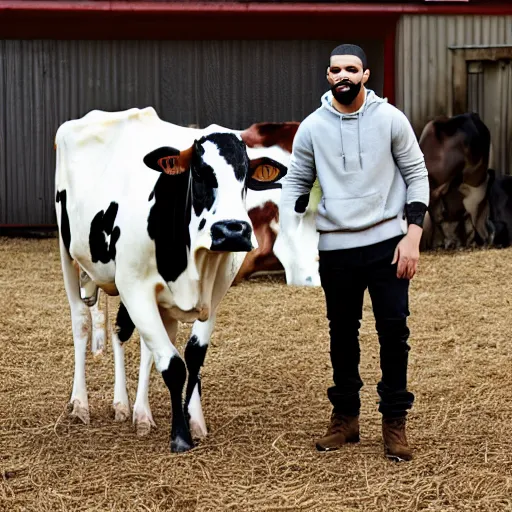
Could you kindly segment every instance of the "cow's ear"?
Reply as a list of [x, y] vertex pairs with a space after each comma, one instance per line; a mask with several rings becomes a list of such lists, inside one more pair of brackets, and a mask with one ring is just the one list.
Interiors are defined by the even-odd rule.
[[264, 190], [274, 188], [280, 188], [282, 184], [276, 183], [287, 174], [287, 167], [276, 161], [266, 157], [265, 157], [254, 160], [250, 160], [249, 173], [247, 183], [248, 188], [255, 190]]
[[191, 147], [181, 151], [175, 148], [169, 147], [161, 147], [147, 154], [143, 160], [146, 166], [156, 171], [171, 175], [181, 174], [190, 168], [194, 145]]

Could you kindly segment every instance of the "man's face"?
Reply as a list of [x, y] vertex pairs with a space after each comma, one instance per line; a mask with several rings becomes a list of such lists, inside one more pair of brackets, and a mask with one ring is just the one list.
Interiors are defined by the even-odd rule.
[[350, 55], [336, 55], [331, 57], [330, 61], [330, 65], [327, 71], [327, 79], [330, 85], [334, 97], [342, 104], [348, 105], [354, 101], [362, 86], [367, 82], [369, 75], [369, 70], [364, 71], [361, 59], [358, 57]]

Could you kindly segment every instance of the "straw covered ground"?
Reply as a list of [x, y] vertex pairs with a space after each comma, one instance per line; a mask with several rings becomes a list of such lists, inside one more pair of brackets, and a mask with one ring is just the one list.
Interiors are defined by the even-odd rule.
[[[88, 351], [87, 372], [91, 421], [89, 427], [69, 419], [65, 408], [72, 388], [73, 352], [69, 312], [63, 287], [56, 239], [0, 239], [0, 511], [152, 511], [381, 510], [491, 511], [512, 510], [512, 322], [509, 278], [512, 274], [512, 250], [422, 254], [419, 276], [412, 282], [410, 383], [417, 400], [410, 416], [408, 437], [416, 452], [413, 462], [397, 464], [383, 458], [376, 390], [379, 373], [378, 345], [367, 297], [361, 337], [363, 390], [362, 443], [330, 454], [315, 452], [314, 439], [325, 431], [330, 410], [325, 391], [331, 378], [322, 289], [285, 287], [282, 277], [257, 278], [231, 289], [223, 302], [203, 372], [203, 405], [210, 436], [191, 452], [179, 455], [169, 453], [169, 398], [161, 378], [153, 371], [150, 399], [157, 427], [145, 439], [136, 436], [131, 423], [114, 423], [111, 405], [113, 394], [113, 364], [111, 347], [97, 360]], [[127, 346], [127, 368], [130, 398], [134, 399], [138, 373], [139, 339], [135, 334]], [[177, 345], [182, 349], [190, 327], [182, 326]], [[116, 313], [117, 299], [110, 299], [110, 316]]]

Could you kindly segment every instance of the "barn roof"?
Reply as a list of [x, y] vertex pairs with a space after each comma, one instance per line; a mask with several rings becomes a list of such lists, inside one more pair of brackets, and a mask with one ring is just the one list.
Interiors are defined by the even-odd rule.
[[351, 22], [343, 25], [345, 36], [352, 37], [360, 34], [359, 21], [376, 36], [385, 36], [387, 24], [382, 22], [384, 17], [390, 23], [396, 22], [403, 14], [454, 14], [499, 15], [512, 14], [512, 2], [487, 0], [415, 0], [408, 2], [353, 2], [325, 0], [321, 2], [299, 0], [287, 1], [262, 0], [255, 2], [246, 0], [230, 1], [216, 1], [106, 0], [0, 0], [0, 32], [3, 39], [40, 38], [63, 39], [191, 39], [258, 38], [287, 39], [296, 37], [313, 38], [339, 36], [340, 16], [345, 20], [350, 17]]

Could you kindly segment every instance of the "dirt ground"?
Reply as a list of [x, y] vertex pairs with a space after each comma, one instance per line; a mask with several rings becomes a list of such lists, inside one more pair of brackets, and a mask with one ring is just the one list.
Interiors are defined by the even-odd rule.
[[[411, 326], [410, 387], [417, 397], [409, 422], [408, 437], [416, 452], [413, 462], [396, 464], [383, 457], [376, 389], [379, 373], [378, 344], [367, 296], [361, 336], [363, 389], [360, 444], [327, 454], [315, 451], [314, 440], [325, 431], [330, 411], [326, 390], [331, 378], [323, 294], [321, 289], [285, 287], [282, 277], [258, 278], [231, 289], [223, 302], [203, 372], [203, 405], [210, 436], [189, 453], [178, 455], [169, 453], [169, 394], [154, 369], [150, 399], [157, 427], [146, 438], [137, 438], [131, 423], [114, 423], [111, 403], [113, 396], [113, 364], [111, 347], [97, 360], [88, 350], [87, 373], [91, 419], [89, 427], [70, 419], [65, 409], [72, 389], [73, 349], [69, 312], [63, 286], [56, 239], [29, 240], [0, 237], [0, 510], [4, 511], [223, 511], [316, 510], [321, 511], [512, 510], [512, 327], [511, 302], [512, 249], [422, 255], [419, 274], [411, 284]], [[139, 340], [135, 335], [127, 345], [127, 368], [130, 399], [134, 399], [138, 374]], [[182, 325], [178, 342], [181, 352], [190, 328]], [[110, 299], [110, 315], [115, 314], [116, 299]]]

